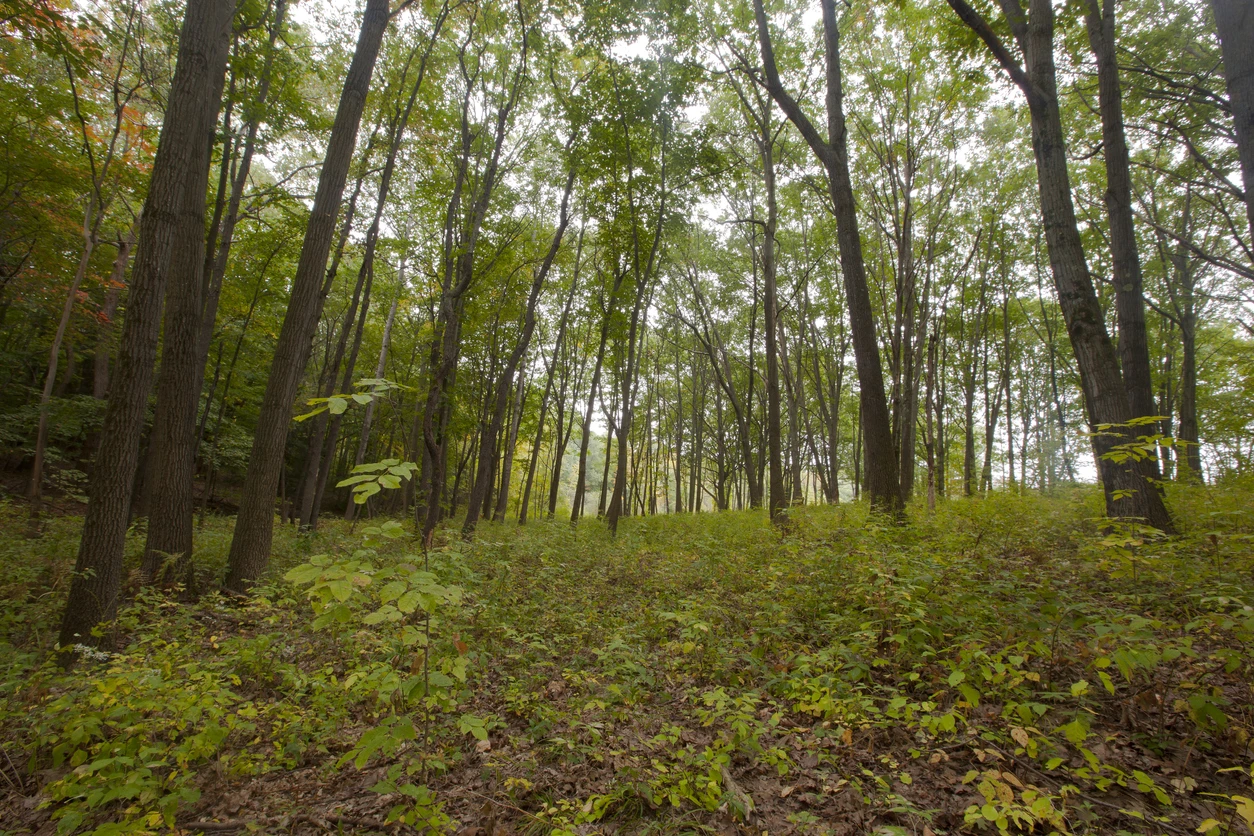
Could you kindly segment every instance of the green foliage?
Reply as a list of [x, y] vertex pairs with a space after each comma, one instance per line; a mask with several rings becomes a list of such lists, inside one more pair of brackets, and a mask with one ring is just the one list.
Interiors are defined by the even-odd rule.
[[[1095, 491], [1050, 497], [999, 494], [915, 510], [909, 525], [884, 525], [859, 506], [795, 509], [793, 531], [782, 537], [759, 512], [628, 518], [617, 538], [561, 522], [483, 528], [480, 540], [413, 556], [406, 528], [393, 520], [349, 532], [337, 523], [316, 534], [277, 533], [276, 570], [287, 577], [237, 608], [213, 595], [192, 606], [140, 595], [112, 627], [121, 651], [66, 674], [42, 662], [56, 614], [44, 590], [63, 582], [75, 545], [69, 523], [53, 522], [40, 563], [23, 540], [0, 545], [11, 579], [0, 621], [13, 648], [0, 692], [0, 728], [14, 741], [64, 832], [158, 831], [191, 816], [225, 786], [276, 780], [293, 768], [322, 765], [301, 780], [338, 783], [358, 774], [380, 796], [378, 817], [444, 833], [475, 819], [485, 799], [458, 790], [479, 784], [527, 832], [634, 831], [649, 824], [667, 832], [776, 818], [809, 833], [840, 815], [936, 832], [1148, 832], [1156, 817], [1172, 827], [1240, 828], [1250, 791], [1244, 768], [1254, 712], [1248, 695], [1254, 621], [1247, 491], [1172, 487], [1169, 496], [1186, 533], [1154, 538], [1133, 527], [1107, 529]], [[226, 543], [212, 526], [202, 536], [209, 562]], [[1170, 752], [1194, 751], [1191, 767], [1168, 772]]]

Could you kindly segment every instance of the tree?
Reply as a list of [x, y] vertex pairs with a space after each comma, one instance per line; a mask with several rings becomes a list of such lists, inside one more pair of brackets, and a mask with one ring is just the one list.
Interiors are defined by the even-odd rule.
[[[43, 483], [50, 403], [57, 377], [59, 358], [79, 293], [95, 252], [102, 224], [115, 197], [110, 187], [117, 188], [115, 169], [129, 152], [128, 108], [144, 82], [137, 76], [123, 78], [131, 69], [129, 64], [140, 51], [138, 25], [139, 10], [134, 4], [125, 10], [121, 42], [107, 86], [112, 105], [106, 146], [97, 152], [95, 138], [99, 128], [88, 124], [88, 104], [80, 94], [79, 68], [70, 55], [72, 47], [63, 42], [59, 50], [71, 92], [73, 111], [79, 132], [81, 150], [92, 174], [81, 229], [83, 242], [80, 257], [72, 278], [51, 347], [43, 386], [28, 495], [33, 517], [39, 514]], [[119, 244], [119, 256], [125, 266], [124, 246]]]
[[259, 577], [268, 561], [273, 526], [274, 506], [292, 406], [310, 351], [322, 282], [373, 69], [389, 19], [388, 0], [367, 0], [356, 47], [345, 80], [321, 171], [299, 261], [260, 412], [238, 518], [232, 541], [225, 584], [230, 591], [243, 592]]
[[1099, 104], [1107, 185], [1104, 197], [1109, 221], [1113, 279], [1115, 289], [1122, 374], [1133, 417], [1147, 417], [1156, 414], [1146, 332], [1141, 268], [1133, 219], [1131, 174], [1124, 122], [1116, 49], [1114, 0], [1087, 0], [1084, 9], [1089, 42], [1097, 63]]
[[867, 493], [874, 508], [895, 515], [902, 510], [898, 463], [891, 435], [891, 425], [883, 382], [883, 373], [867, 282], [849, 165], [840, 57], [840, 34], [833, 0], [821, 0], [824, 33], [827, 135], [825, 140], [797, 102], [783, 87], [778, 71], [763, 0], [754, 0], [754, 11], [762, 57], [764, 82], [773, 99], [801, 134], [826, 172], [829, 192], [838, 226], [840, 259], [861, 396], [862, 432], [865, 449]]
[[[491, 467], [495, 460], [511, 386], [522, 359], [528, 349], [536, 323], [536, 306], [570, 220], [569, 206], [577, 172], [573, 150], [568, 142], [566, 151], [572, 158], [559, 212], [559, 220], [550, 245], [534, 275], [527, 299], [522, 327], [518, 338], [494, 387], [490, 417], [480, 436], [479, 465], [472, 488], [463, 527], [463, 535], [468, 537], [473, 533], [487, 494]], [[507, 479], [503, 476], [503, 497], [508, 485]], [[505, 466], [510, 467], [508, 455]]]
[[1127, 425], [1132, 412], [1114, 346], [1108, 334], [1090, 274], [1074, 210], [1058, 96], [1054, 54], [1055, 11], [1049, 0], [1030, 0], [1026, 14], [1017, 0], [1004, 0], [1010, 31], [1026, 63], [1019, 64], [984, 17], [963, 0], [946, 0], [962, 22], [974, 32], [1028, 100], [1042, 214], [1054, 282], [1080, 372], [1089, 421], [1094, 430], [1093, 445], [1099, 461], [1109, 517], [1140, 517], [1159, 529], [1172, 530], [1172, 522], [1157, 488], [1149, 483], [1150, 471], [1146, 463], [1132, 459], [1117, 462], [1112, 456], [1117, 446], [1136, 442], [1136, 432]]
[[140, 228], [117, 365], [104, 420], [101, 442], [92, 476], [87, 513], [59, 639], [63, 650], [78, 644], [100, 644], [92, 628], [116, 615], [124, 545], [144, 414], [152, 379], [163, 298], [170, 275], [175, 275], [176, 287], [187, 286], [189, 271], [196, 280], [203, 261], [181, 251], [197, 247], [175, 246], [180, 237], [192, 232], [194, 241], [202, 241], [210, 148], [227, 56], [234, 0], [190, 0], [185, 14], [179, 41], [178, 58]]
[[1210, 0], [1223, 53], [1224, 68], [1245, 190], [1245, 202], [1251, 237], [1254, 240], [1254, 155], [1254, 8], [1248, 0]]

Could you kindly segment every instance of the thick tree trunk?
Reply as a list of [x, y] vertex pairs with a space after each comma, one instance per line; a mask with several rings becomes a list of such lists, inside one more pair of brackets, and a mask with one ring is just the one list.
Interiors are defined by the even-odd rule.
[[1254, 241], [1254, 4], [1247, 0], [1211, 0], [1222, 52], [1231, 112], [1233, 117], [1245, 192], [1245, 201], [1251, 237]]
[[983, 40], [1023, 92], [1029, 107], [1042, 213], [1051, 268], [1058, 296], [1079, 369], [1089, 419], [1094, 429], [1093, 443], [1106, 495], [1107, 516], [1140, 518], [1166, 532], [1174, 528], [1157, 486], [1149, 482], [1149, 467], [1133, 462], [1116, 463], [1107, 457], [1116, 445], [1135, 442], [1136, 431], [1117, 427], [1101, 432], [1101, 425], [1124, 425], [1132, 415], [1119, 367], [1117, 352], [1109, 336], [1088, 267], [1074, 211], [1058, 98], [1053, 50], [1054, 10], [1051, 0], [1030, 0], [1028, 15], [1011, 21], [1011, 29], [1026, 59], [1026, 69], [1019, 66], [987, 24], [964, 0], [948, 0], [949, 4]]
[[[200, 353], [205, 284], [206, 254], [203, 196], [188, 194], [186, 199], [201, 202], [199, 207], [189, 206], [178, 234], [182, 242], [171, 252], [170, 277], [167, 289], [160, 366], [156, 387], [156, 407], [147, 456], [148, 475], [147, 498], [149, 525], [141, 566], [141, 582], [153, 583], [163, 565], [167, 567], [163, 580], [183, 584], [188, 593], [196, 593], [193, 558], [194, 488], [197, 414], [208, 350], [206, 341], [204, 354]], [[224, 73], [217, 72], [212, 96], [215, 117], [223, 93]], [[209, 177], [209, 158], [205, 157], [203, 178]]]
[[[181, 233], [192, 227], [191, 218], [203, 225], [211, 140], [219, 103], [212, 94], [222, 87], [234, 4], [232, 0], [191, 0], [185, 13], [177, 61], [142, 219], [117, 365], [89, 491], [89, 503], [59, 640], [62, 649], [78, 643], [99, 644], [91, 629], [116, 615], [130, 500], [160, 329], [162, 301]], [[203, 243], [203, 226], [197, 226], [194, 238]]]
[[[1124, 382], [1133, 418], [1155, 415], [1155, 408], [1146, 327], [1141, 268], [1133, 220], [1130, 166], [1124, 126], [1115, 37], [1115, 0], [1086, 0], [1085, 15], [1090, 45], [1097, 62], [1099, 89], [1099, 107], [1101, 119], [1107, 188], [1104, 196], [1110, 229], [1113, 281], [1115, 289], [1119, 336], [1118, 344]], [[1157, 477], [1158, 466], [1155, 461], [1153, 468]]]
[[226, 587], [241, 593], [258, 578], [267, 566], [273, 530], [274, 506], [292, 407], [310, 353], [323, 277], [335, 231], [335, 222], [346, 182], [370, 80], [389, 17], [388, 0], [367, 0], [357, 44], [344, 84], [293, 283], [287, 312], [281, 329], [260, 412], [229, 557]]

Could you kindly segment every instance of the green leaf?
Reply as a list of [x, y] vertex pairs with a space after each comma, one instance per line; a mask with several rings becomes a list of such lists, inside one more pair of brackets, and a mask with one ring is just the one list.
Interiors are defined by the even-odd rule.
[[306, 563], [293, 568], [283, 575], [286, 581], [299, 584], [309, 583], [321, 575], [322, 571], [321, 567]]
[[1088, 731], [1084, 724], [1078, 719], [1059, 727], [1058, 731], [1062, 732], [1066, 739], [1074, 745], [1080, 745], [1088, 736]]
[[484, 720], [473, 715], [469, 714], [463, 714], [459, 720], [459, 730], [464, 734], [470, 734], [480, 741], [488, 739], [489, 734]]
[[411, 590], [402, 594], [396, 604], [398, 610], [406, 614], [413, 613], [417, 608], [420, 598], [420, 592]]
[[359, 505], [363, 504], [372, 496], [380, 492], [381, 488], [377, 482], [371, 482], [357, 486], [354, 490], [353, 502]]
[[347, 399], [338, 396], [334, 396], [328, 399], [328, 404], [331, 414], [336, 415], [342, 414], [346, 411], [348, 404]]
[[979, 707], [979, 693], [976, 689], [966, 683], [959, 685], [959, 690], [967, 701], [974, 707]]
[[294, 417], [294, 421], [299, 422], [303, 422], [328, 410], [326, 406], [322, 406], [309, 412]]
[[402, 581], [392, 581], [383, 586], [380, 591], [379, 596], [380, 602], [385, 604], [395, 600], [401, 596], [408, 588], [408, 584]]

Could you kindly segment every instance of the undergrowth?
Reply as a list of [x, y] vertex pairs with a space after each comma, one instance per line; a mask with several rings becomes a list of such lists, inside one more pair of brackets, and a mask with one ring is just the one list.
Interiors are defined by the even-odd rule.
[[[795, 508], [783, 533], [756, 512], [630, 518], [614, 540], [595, 521], [484, 525], [470, 544], [445, 531], [443, 544], [424, 556], [403, 525], [329, 523], [313, 535], [279, 529], [269, 580], [242, 603], [211, 594], [191, 604], [129, 585], [130, 603], [107, 632], [116, 651], [85, 659], [67, 674], [48, 662], [76, 545], [77, 520], [50, 520], [43, 540], [23, 540], [20, 509], [0, 508], [8, 535], [0, 544], [0, 773], [0, 833], [163, 833], [229, 822], [261, 832], [332, 826], [351, 832], [669, 833], [747, 831], [757, 833], [1253, 833], [1251, 643], [1254, 638], [1254, 490], [1238, 486], [1173, 489], [1170, 502], [1185, 533], [1171, 538], [1099, 519], [1100, 497], [1088, 490], [1050, 497], [1002, 494], [911, 509], [908, 525], [868, 517], [864, 505]], [[212, 518], [199, 534], [197, 560], [206, 579], [220, 577], [232, 521]], [[135, 563], [143, 532], [134, 532], [128, 559]]]

